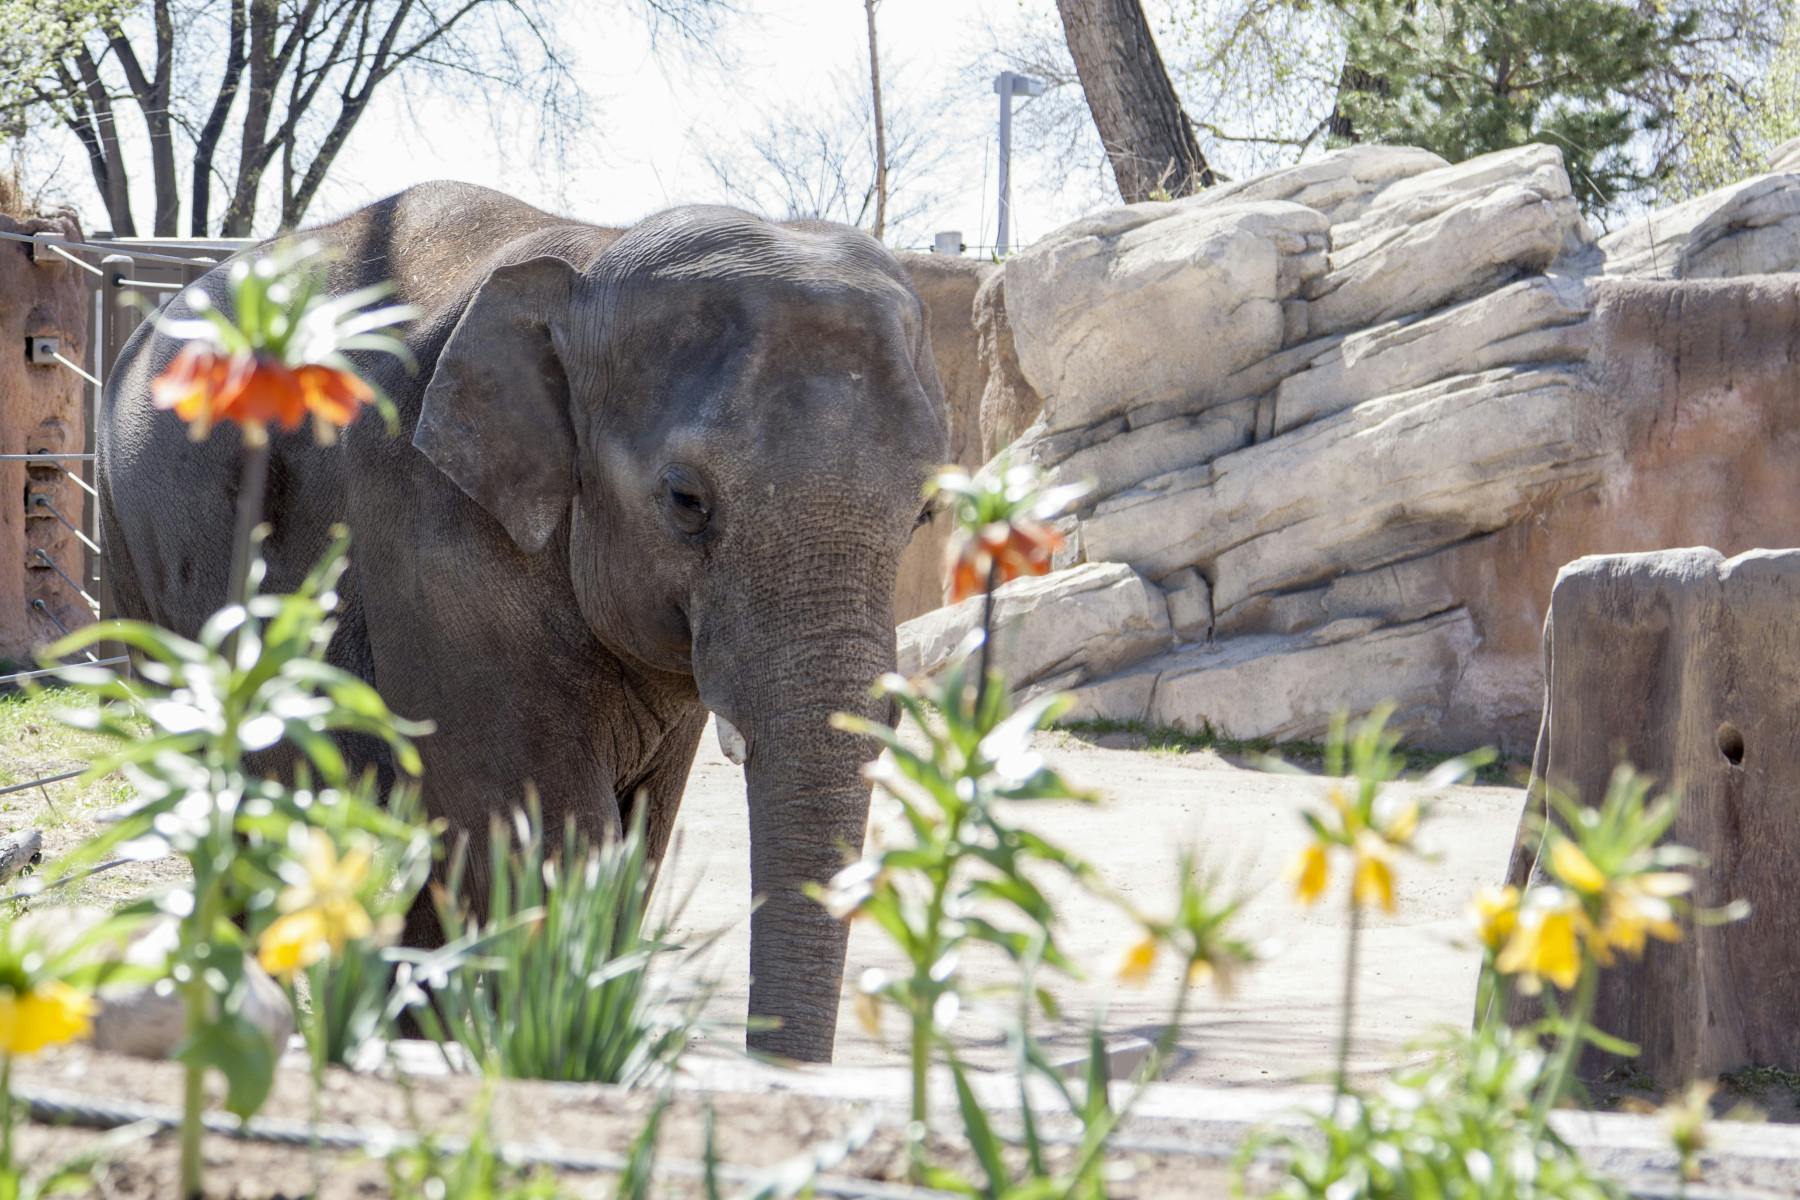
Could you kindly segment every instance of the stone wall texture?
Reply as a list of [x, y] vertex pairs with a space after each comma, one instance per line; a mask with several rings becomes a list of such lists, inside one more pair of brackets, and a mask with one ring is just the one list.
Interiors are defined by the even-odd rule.
[[[1683, 797], [1669, 839], [1703, 854], [1695, 873], [1694, 903], [1716, 909], [1738, 900], [1750, 906], [1742, 921], [1697, 925], [1678, 945], [1651, 941], [1641, 958], [1627, 956], [1600, 976], [1594, 1024], [1642, 1048], [1632, 1067], [1669, 1089], [1739, 1067], [1800, 1062], [1800, 896], [1791, 885], [1800, 865], [1800, 831], [1793, 820], [1793, 777], [1800, 768], [1800, 731], [1792, 717], [1800, 685], [1800, 550], [1755, 551], [1728, 559], [1713, 549], [1689, 549], [1584, 558], [1565, 566], [1555, 583], [1542, 645], [1548, 685], [1546, 711], [1533, 765], [1534, 791], [1515, 846], [1509, 877], [1519, 886], [1548, 878], [1535, 856], [1537, 823], [1556, 819], [1538, 788], [1544, 783], [1597, 805], [1621, 757]], [[1520, 1000], [1510, 1015], [1531, 1021], [1536, 1005]]]
[[[36, 262], [27, 243], [0, 240], [0, 453], [81, 453], [85, 437], [84, 381], [63, 365], [39, 365], [26, 360], [27, 341], [36, 337], [57, 337], [62, 355], [79, 364], [86, 355], [92, 293], [79, 269], [63, 260]], [[46, 562], [40, 551], [73, 580], [85, 576], [85, 551], [77, 537], [52, 514], [51, 508], [77, 526], [83, 525], [85, 492], [57, 466], [0, 461], [0, 660], [35, 666], [34, 650], [59, 636], [58, 621], [72, 629], [93, 619], [82, 599]], [[44, 232], [79, 241], [80, 231], [72, 217], [0, 218], [0, 231], [28, 234]], [[41, 496], [52, 508], [33, 502]]]
[[[1580, 556], [1707, 543], [1726, 552], [1794, 543], [1800, 523], [1800, 275], [1800, 204], [1800, 169], [1754, 177], [1597, 237], [1574, 204], [1558, 150], [1534, 144], [1452, 165], [1418, 149], [1361, 146], [1182, 200], [1133, 205], [1078, 220], [1010, 258], [975, 298], [979, 437], [960, 443], [1035, 461], [1059, 481], [1089, 480], [1095, 487], [1071, 521], [1067, 567], [1127, 568], [1169, 604], [1166, 628], [1148, 637], [1138, 616], [1120, 617], [1119, 652], [1094, 650], [1053, 676], [1080, 699], [1078, 713], [1253, 737], [1314, 737], [1334, 710], [1395, 701], [1414, 743], [1448, 749], [1495, 742], [1511, 754], [1531, 749], [1543, 694], [1538, 638], [1558, 568]], [[1080, 609], [1121, 612], [1117, 593], [1082, 578], [1032, 585], [1036, 627], [1094, 629]], [[901, 627], [902, 661], [936, 626]]]

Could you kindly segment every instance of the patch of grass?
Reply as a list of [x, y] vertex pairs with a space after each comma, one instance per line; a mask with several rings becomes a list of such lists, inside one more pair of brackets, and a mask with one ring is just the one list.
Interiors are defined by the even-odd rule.
[[[59, 710], [93, 705], [92, 699], [62, 688], [0, 694], [0, 788], [83, 769], [94, 759], [114, 747], [110, 739], [69, 727], [56, 716]], [[93, 782], [70, 780], [0, 796], [0, 830], [32, 826], [48, 832], [72, 823], [81, 824], [128, 796], [123, 780], [115, 776]]]
[[[1236, 739], [1219, 734], [1209, 724], [1198, 733], [1136, 721], [1095, 719], [1060, 722], [1054, 728], [1083, 739], [1122, 735], [1133, 738], [1139, 743], [1135, 748], [1149, 753], [1173, 756], [1206, 751], [1228, 758], [1255, 759], [1273, 757], [1304, 767], [1317, 767], [1323, 763], [1325, 749], [1322, 743], [1302, 740], [1279, 742], [1268, 738]], [[1522, 764], [1499, 759], [1480, 768], [1475, 778], [1482, 784], [1517, 783]], [[1424, 773], [1457, 755], [1401, 748], [1407, 775]]]
[[[0, 788], [84, 769], [117, 745], [109, 738], [69, 727], [56, 716], [60, 710], [93, 705], [93, 698], [63, 687], [0, 692]], [[131, 799], [131, 788], [118, 774], [95, 780], [69, 779], [0, 796], [0, 835], [34, 827], [44, 834], [44, 858], [49, 862], [95, 833], [101, 816]], [[56, 903], [113, 903], [140, 895], [149, 887], [180, 875], [179, 869], [167, 862], [135, 864], [104, 873], [55, 894]], [[0, 884], [0, 893], [11, 889], [9, 884]]]
[[1743, 1068], [1720, 1075], [1721, 1085], [1736, 1093], [1754, 1099], [1772, 1092], [1785, 1092], [1795, 1103], [1800, 1104], [1800, 1072], [1773, 1066], [1763, 1065]]

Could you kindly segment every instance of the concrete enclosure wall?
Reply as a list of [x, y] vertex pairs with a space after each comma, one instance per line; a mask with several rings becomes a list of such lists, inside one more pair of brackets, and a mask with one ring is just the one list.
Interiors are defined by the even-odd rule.
[[[55, 338], [62, 356], [79, 365], [86, 361], [93, 294], [84, 272], [62, 259], [34, 261], [30, 244], [9, 240], [0, 241], [0, 453], [81, 453], [86, 439], [85, 382], [73, 371], [53, 361], [44, 366], [27, 360], [28, 339]], [[59, 636], [61, 625], [72, 629], [93, 619], [84, 601], [58, 572], [77, 582], [85, 577], [86, 552], [77, 536], [57, 516], [85, 529], [85, 492], [63, 469], [75, 470], [79, 465], [0, 462], [0, 659], [31, 664], [35, 648]], [[45, 232], [79, 241], [80, 233], [73, 219], [65, 216], [26, 218], [0, 216], [0, 231], [28, 234]]]

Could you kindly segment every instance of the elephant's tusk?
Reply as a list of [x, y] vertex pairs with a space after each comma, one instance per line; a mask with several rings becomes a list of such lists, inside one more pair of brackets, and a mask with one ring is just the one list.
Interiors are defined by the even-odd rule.
[[748, 753], [747, 741], [740, 731], [721, 715], [715, 714], [716, 728], [721, 751], [729, 761], [736, 765], [743, 765], [747, 759]]

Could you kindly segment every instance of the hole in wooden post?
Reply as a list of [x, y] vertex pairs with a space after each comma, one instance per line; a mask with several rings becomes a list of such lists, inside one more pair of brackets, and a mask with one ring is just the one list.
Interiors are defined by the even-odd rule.
[[1745, 751], [1744, 735], [1733, 724], [1726, 722], [1720, 725], [1717, 732], [1717, 742], [1719, 750], [1729, 763], [1735, 766], [1741, 766]]

